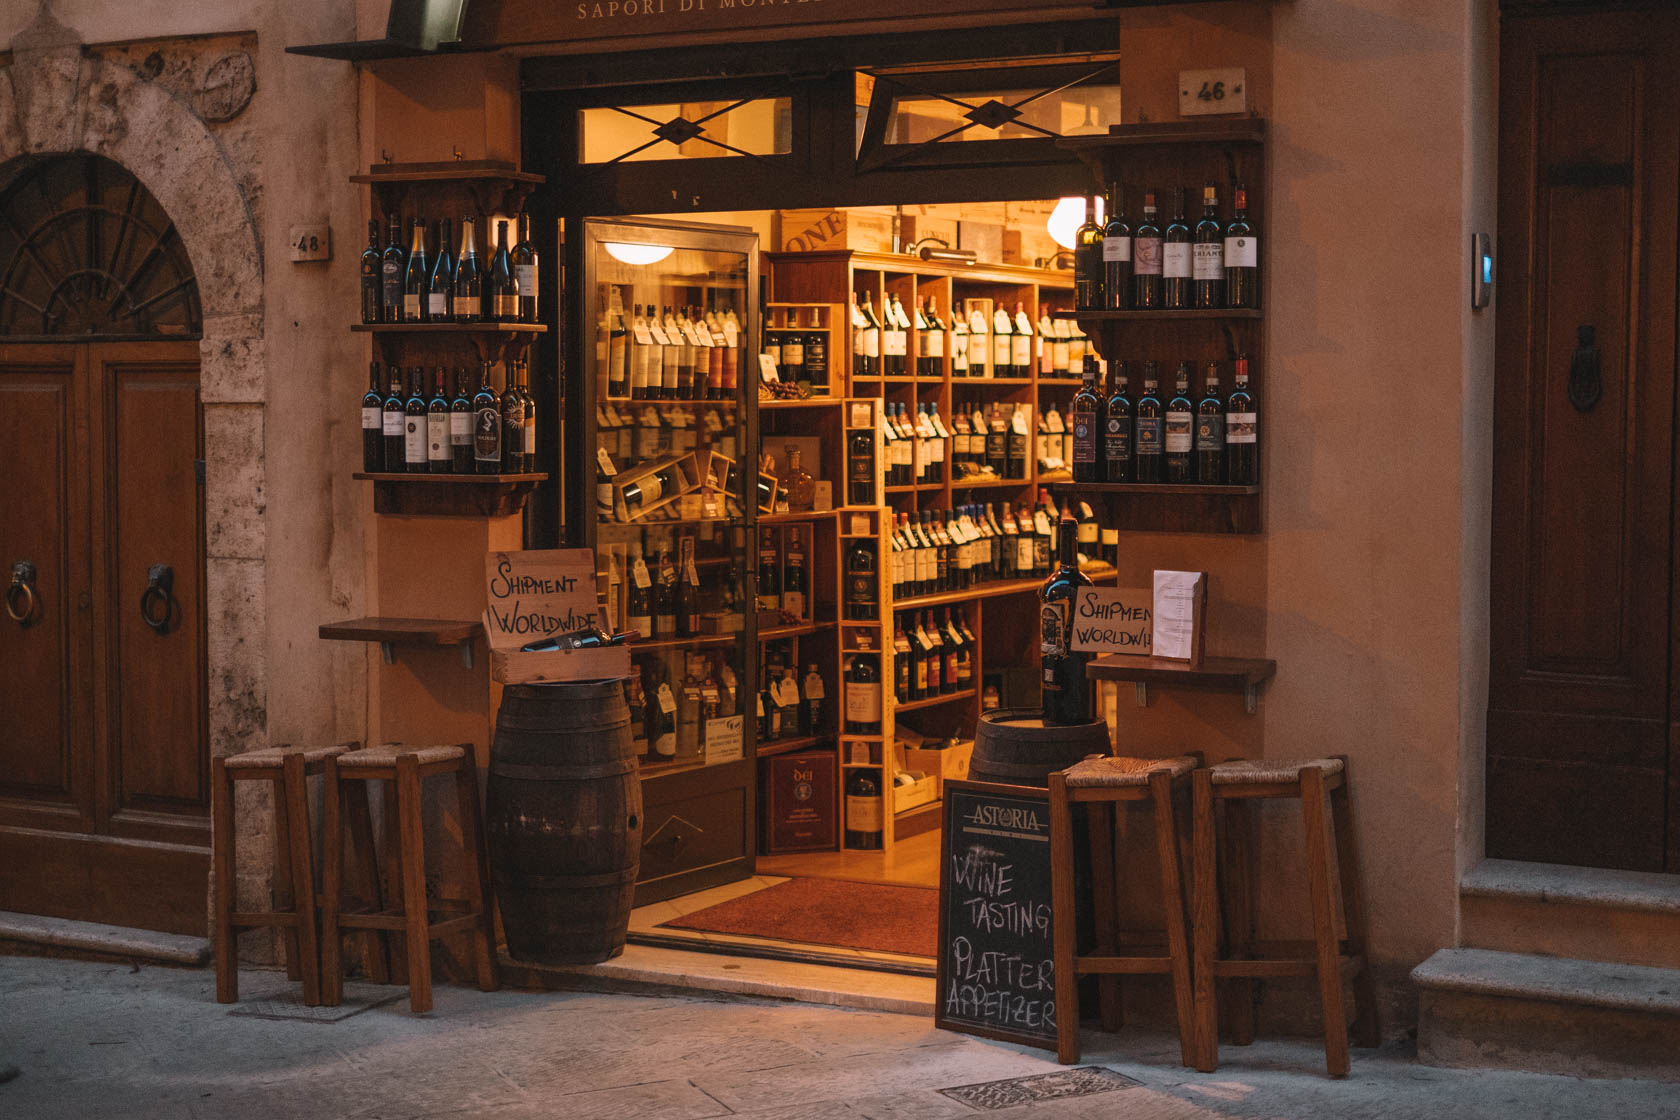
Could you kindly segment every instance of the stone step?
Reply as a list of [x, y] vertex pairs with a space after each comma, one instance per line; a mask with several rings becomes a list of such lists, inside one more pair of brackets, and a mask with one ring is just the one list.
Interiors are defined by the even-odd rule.
[[1468, 947], [1680, 969], [1680, 876], [1489, 859], [1467, 872], [1461, 883], [1462, 945]]
[[1418, 1057], [1425, 1064], [1450, 1067], [1491, 1067], [1591, 1077], [1637, 1077], [1680, 1080], [1680, 970], [1466, 948], [1439, 950], [1411, 973], [1419, 992]]
[[205, 938], [13, 912], [0, 912], [0, 939], [76, 951], [95, 952], [133, 959], [196, 967], [206, 964], [211, 956], [211, 943]]

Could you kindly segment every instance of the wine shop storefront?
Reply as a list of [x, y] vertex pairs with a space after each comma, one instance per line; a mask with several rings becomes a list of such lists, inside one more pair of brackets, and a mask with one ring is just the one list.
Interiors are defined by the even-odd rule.
[[[1275, 678], [1248, 690], [1193, 680], [1104, 686], [1097, 697], [1121, 753], [1166, 758], [1348, 754], [1385, 1031], [1403, 1029], [1415, 1012], [1406, 972], [1455, 938], [1459, 874], [1479, 852], [1490, 324], [1463, 300], [1461, 244], [1490, 218], [1489, 10], [1467, 2], [1418, 22], [1402, 4], [1379, 16], [1338, 3], [1040, 4], [1015, 1], [551, 4], [467, 3], [458, 51], [393, 40], [292, 49], [358, 61], [361, 89], [360, 192], [369, 222], [529, 216], [534, 322], [475, 327], [366, 325], [375, 369], [450, 366], [521, 369], [537, 427], [530, 459], [470, 487], [400, 478], [401, 468], [365, 460], [368, 620], [479, 617], [485, 553], [521, 548], [590, 547], [605, 629], [631, 632], [629, 701], [645, 808], [631, 955], [653, 948], [782, 956], [916, 977], [931, 974], [944, 783], [962, 778], [984, 712], [1039, 706], [1038, 599], [1057, 513], [1074, 515], [1087, 574], [1100, 585], [1147, 588], [1156, 570], [1208, 572], [1205, 647], [1212, 656], [1275, 661]], [[1105, 487], [1075, 484], [1071, 404], [1086, 368], [1106, 398], [1123, 368], [1131, 402], [1212, 399], [1260, 427], [1254, 475], [1232, 455], [1150, 484], [1141, 469]], [[369, 739], [468, 738], [486, 752], [499, 698], [480, 640], [431, 649], [362, 627], [322, 635], [369, 641]], [[1196, 281], [1204, 216], [1223, 239], [1243, 216], [1260, 248], [1246, 286], [1140, 295], [1144, 224], [1186, 227]], [[1076, 314], [1074, 251], [1087, 200], [1137, 235], [1136, 277], [1107, 319]], [[1420, 416], [1397, 441], [1364, 405], [1399, 361]], [[1303, 875], [1288, 869], [1261, 907], [1260, 927], [1291, 925]], [[1262, 833], [1267, 866], [1299, 870], [1298, 829], [1284, 819]], [[1280, 985], [1264, 1013], [1295, 1027], [1310, 1023], [1315, 996]], [[1388, 212], [1411, 233], [1377, 237], [1368, 218]], [[1130, 885], [1146, 926], [1159, 885]], [[855, 457], [868, 452], [881, 474], [858, 490]], [[1413, 91], [1403, 107], [1373, 92], [1390, 80]], [[1383, 22], [1382, 52], [1365, 52], [1369, 18]], [[1230, 397], [1240, 371], [1257, 406]]]

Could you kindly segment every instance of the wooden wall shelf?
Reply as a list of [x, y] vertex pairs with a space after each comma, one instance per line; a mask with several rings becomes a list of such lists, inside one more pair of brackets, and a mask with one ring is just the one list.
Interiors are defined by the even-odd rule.
[[1136, 686], [1137, 706], [1147, 707], [1149, 685], [1242, 692], [1246, 710], [1250, 715], [1256, 711], [1259, 688], [1276, 675], [1276, 661], [1269, 659], [1255, 659], [1206, 657], [1197, 665], [1160, 658], [1145, 658], [1117, 655], [1106, 655], [1093, 660], [1087, 667], [1087, 677], [1094, 681], [1131, 682]]
[[[1189, 320], [1249, 320], [1263, 318], [1262, 310], [1255, 308], [1189, 308], [1166, 310], [1094, 310], [1056, 311], [1052, 313], [1052, 318], [1076, 320], [1084, 324], [1156, 323]], [[1087, 329], [1088, 334], [1095, 333]]]
[[[501, 213], [517, 219], [531, 191], [546, 180], [544, 176], [517, 170], [512, 165], [493, 161], [462, 161], [451, 163], [417, 163], [377, 165], [366, 174], [351, 175], [350, 182], [372, 187], [382, 214], [400, 213], [404, 201], [413, 195], [466, 194], [471, 196], [478, 213], [486, 216]], [[493, 236], [493, 231], [485, 231], [487, 236]]]
[[355, 472], [352, 478], [374, 482], [375, 508], [376, 513], [415, 516], [505, 516], [520, 512], [529, 494], [549, 475], [539, 472], [514, 474], [472, 475], [370, 472]]
[[470, 323], [358, 323], [351, 326], [351, 331], [373, 333], [449, 333], [462, 334], [545, 333], [548, 328], [544, 323], [498, 322]]
[[482, 624], [478, 621], [388, 617], [363, 617], [319, 625], [318, 636], [323, 640], [378, 642], [385, 663], [393, 663], [395, 646], [424, 647], [428, 648], [458, 646], [464, 667], [473, 668], [473, 642], [482, 632]]
[[[506, 322], [484, 322], [480, 323], [398, 323], [352, 324], [351, 331], [374, 334], [376, 343], [387, 362], [402, 365], [435, 365], [439, 345], [457, 347], [470, 343], [482, 363], [496, 363], [520, 356], [530, 345], [536, 336], [547, 331], [545, 324]], [[419, 349], [425, 358], [417, 358], [413, 351]]]

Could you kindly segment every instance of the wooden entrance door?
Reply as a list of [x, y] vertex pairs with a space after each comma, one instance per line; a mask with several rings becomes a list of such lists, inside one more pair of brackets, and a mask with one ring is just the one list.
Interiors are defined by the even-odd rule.
[[1680, 15], [1664, 7], [1649, 11], [1503, 18], [1501, 54], [1500, 195], [1491, 608], [1491, 671], [1487, 753], [1487, 844], [1488, 856], [1617, 868], [1680, 871], [1673, 695], [1676, 631], [1671, 603], [1671, 552], [1675, 516], [1676, 232], [1680, 169]]
[[[0, 575], [9, 590], [0, 620], [0, 909], [176, 932], [205, 933], [209, 841], [202, 488], [197, 478], [203, 453], [196, 342], [0, 344]], [[170, 570], [155, 589], [149, 571], [159, 564]], [[20, 561], [33, 569], [12, 576]]]

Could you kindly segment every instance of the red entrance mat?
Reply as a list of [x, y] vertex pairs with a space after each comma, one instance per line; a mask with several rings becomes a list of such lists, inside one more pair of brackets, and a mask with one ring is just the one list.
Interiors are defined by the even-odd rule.
[[936, 952], [938, 891], [932, 888], [809, 878], [795, 878], [665, 922], [660, 926], [776, 939], [933, 958]]

